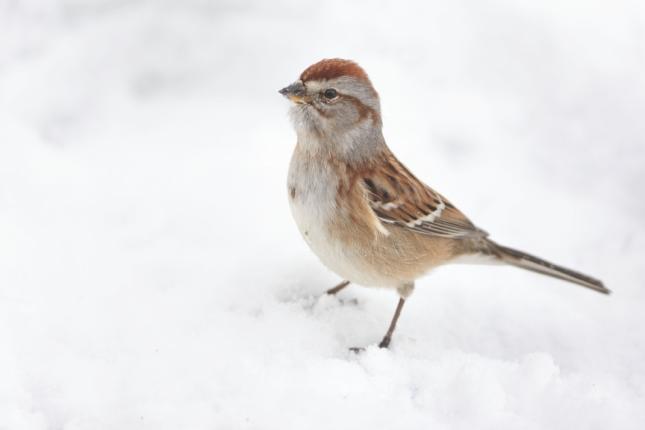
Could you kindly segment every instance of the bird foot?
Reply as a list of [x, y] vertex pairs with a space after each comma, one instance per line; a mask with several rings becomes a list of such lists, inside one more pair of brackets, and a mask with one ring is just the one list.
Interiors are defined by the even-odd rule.
[[344, 281], [334, 287], [326, 291], [326, 294], [330, 295], [334, 295], [346, 287], [350, 284], [350, 281]]
[[385, 336], [379, 344], [379, 348], [388, 348], [390, 343], [391, 339], [389, 336]]
[[342, 305], [346, 305], [357, 306], [359, 303], [357, 299], [355, 298], [351, 298], [353, 299], [338, 299], [338, 302]]

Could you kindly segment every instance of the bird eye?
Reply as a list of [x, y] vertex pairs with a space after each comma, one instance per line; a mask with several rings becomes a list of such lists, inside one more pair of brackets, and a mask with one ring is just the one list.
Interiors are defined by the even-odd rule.
[[331, 88], [327, 89], [323, 92], [323, 95], [325, 98], [330, 100], [336, 98], [338, 95], [337, 91], [335, 89]]

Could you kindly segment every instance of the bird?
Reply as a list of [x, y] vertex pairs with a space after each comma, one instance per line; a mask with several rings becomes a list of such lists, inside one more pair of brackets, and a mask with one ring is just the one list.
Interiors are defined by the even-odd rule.
[[326, 292], [334, 295], [351, 283], [371, 287], [384, 287], [396, 290], [399, 299], [388, 329], [378, 346], [385, 349], [389, 346], [404, 305], [414, 290], [416, 280], [440, 265], [464, 261], [502, 263], [574, 283], [605, 294], [611, 293], [600, 280], [552, 263], [527, 253], [493, 242], [486, 231], [479, 228], [444, 196], [418, 179], [390, 150], [383, 136], [380, 99], [365, 70], [352, 60], [334, 58], [322, 60], [306, 68], [295, 82], [278, 91], [290, 101], [289, 115], [298, 138], [290, 162], [287, 183], [288, 200], [293, 218], [304, 240], [324, 265], [345, 280]]

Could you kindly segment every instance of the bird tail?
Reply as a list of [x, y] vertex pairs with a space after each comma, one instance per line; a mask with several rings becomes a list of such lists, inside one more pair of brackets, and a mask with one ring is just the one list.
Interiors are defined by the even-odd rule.
[[507, 247], [499, 245], [487, 239], [488, 251], [504, 263], [570, 282], [583, 286], [604, 294], [609, 294], [610, 290], [605, 287], [603, 283], [599, 280], [573, 270], [562, 267], [521, 251]]

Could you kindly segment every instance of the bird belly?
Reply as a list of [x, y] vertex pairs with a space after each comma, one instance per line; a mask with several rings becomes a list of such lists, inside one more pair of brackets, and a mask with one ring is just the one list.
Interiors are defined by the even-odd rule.
[[398, 282], [380, 274], [371, 268], [365, 257], [370, 251], [361, 246], [348, 246], [347, 242], [340, 239], [334, 232], [332, 226], [342, 218], [336, 199], [338, 183], [338, 179], [334, 171], [327, 166], [316, 163], [306, 163], [295, 155], [290, 166], [288, 185], [288, 191], [291, 213], [304, 240], [325, 266], [343, 278], [361, 285], [372, 286], [383, 286], [396, 287]]
[[381, 224], [367, 205], [348, 207], [346, 200], [338, 200], [339, 177], [330, 165], [301, 157], [295, 152], [289, 171], [288, 190], [291, 212], [304, 240], [325, 266], [345, 279], [364, 286], [396, 287], [413, 281], [445, 260], [451, 253], [446, 239], [436, 238], [429, 240], [427, 236], [420, 235], [398, 226]]
[[396, 287], [399, 282], [381, 274], [369, 266], [362, 251], [348, 246], [342, 241], [337, 239], [329, 227], [329, 223], [315, 215], [316, 209], [302, 202], [292, 201], [291, 206], [292, 215], [305, 242], [325, 266], [343, 278], [360, 285], [373, 286]]

